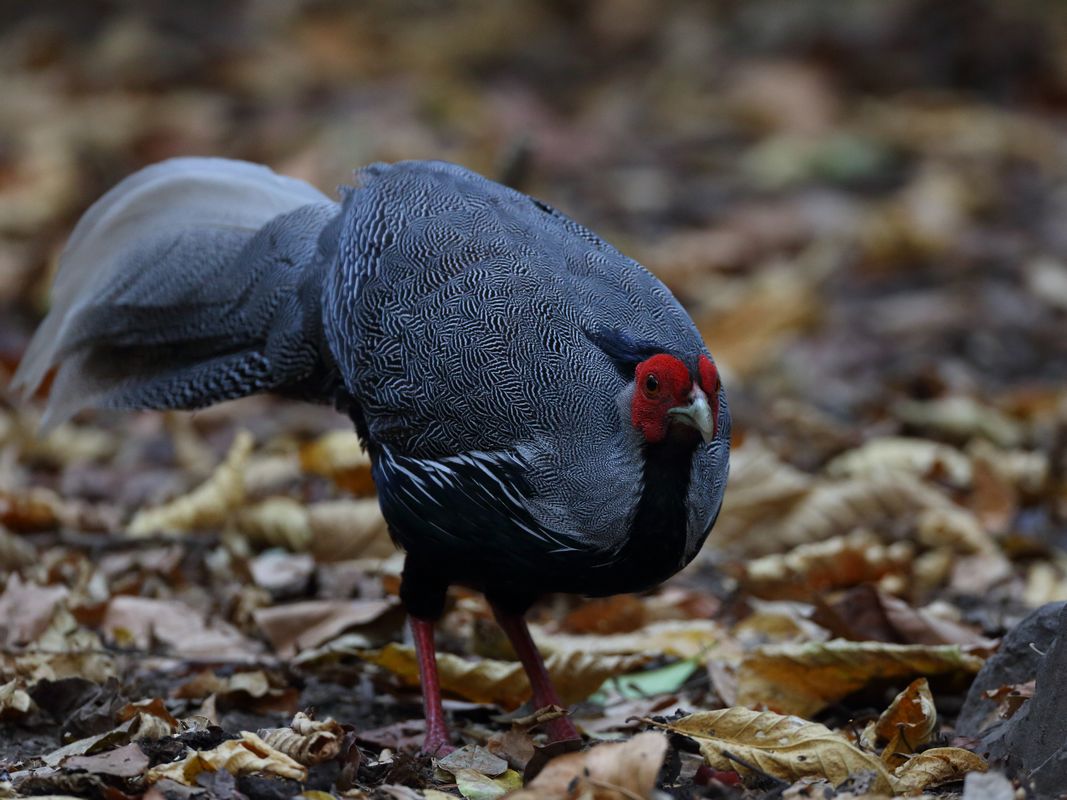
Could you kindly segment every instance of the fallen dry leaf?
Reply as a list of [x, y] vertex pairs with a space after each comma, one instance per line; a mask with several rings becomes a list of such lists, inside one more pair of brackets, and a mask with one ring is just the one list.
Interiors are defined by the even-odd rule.
[[79, 769], [94, 773], [108, 775], [121, 778], [129, 778], [138, 777], [149, 767], [149, 759], [137, 744], [131, 743], [116, 749], [90, 756], [72, 756], [65, 759], [61, 762], [61, 766], [66, 769]]
[[962, 780], [970, 772], [985, 772], [988, 768], [986, 761], [976, 754], [964, 749], [951, 747], [931, 748], [912, 757], [897, 769], [893, 776], [893, 786], [896, 793], [907, 795], [919, 794], [929, 789], [943, 784]]
[[971, 485], [973, 478], [972, 461], [963, 452], [951, 446], [926, 439], [899, 437], [881, 437], [870, 440], [860, 447], [842, 454], [831, 461], [825, 469], [827, 475], [837, 478], [850, 478], [863, 477], [884, 472], [904, 472], [920, 478], [931, 478], [944, 481], [957, 488], [963, 488]]
[[355, 558], [384, 558], [394, 553], [396, 548], [391, 539], [376, 499], [344, 499], [307, 504], [288, 497], [273, 497], [239, 510], [233, 520], [237, 529], [257, 546], [282, 547], [295, 552], [309, 552], [319, 561], [337, 561]]
[[898, 542], [888, 545], [883, 544], [878, 536], [867, 530], [856, 530], [846, 535], [825, 541], [800, 545], [785, 553], [770, 555], [740, 563], [737, 576], [745, 590], [756, 597], [775, 600], [807, 600], [826, 591], [879, 580], [889, 575], [904, 577], [910, 570], [914, 549], [909, 542]]
[[652, 624], [631, 633], [596, 635], [547, 634], [535, 626], [530, 627], [536, 643], [543, 653], [567, 654], [577, 652], [607, 654], [655, 654], [686, 659], [698, 657], [707, 653], [718, 645], [728, 641], [730, 637], [719, 623], [705, 618], [681, 621], [668, 621]]
[[303, 712], [298, 712], [288, 727], [260, 730], [258, 734], [266, 744], [286, 755], [303, 765], [308, 767], [334, 759], [341, 751], [344, 738], [344, 730], [340, 724], [333, 719], [315, 720]]
[[739, 772], [742, 776], [753, 775], [746, 764], [752, 765], [762, 772], [790, 782], [809, 776], [826, 778], [835, 787], [857, 773], [871, 773], [875, 776], [872, 788], [875, 792], [888, 793], [892, 786], [889, 774], [879, 759], [859, 749], [842, 736], [820, 724], [768, 711], [759, 712], [746, 708], [735, 707], [716, 711], [699, 712], [665, 723], [646, 721], [663, 729], [688, 736], [696, 741], [708, 764], [715, 769]]
[[904, 762], [906, 756], [915, 753], [931, 740], [937, 725], [937, 713], [927, 679], [918, 678], [896, 696], [874, 725], [874, 732], [881, 741], [887, 742], [882, 752], [882, 761], [892, 768]]
[[164, 644], [171, 653], [189, 658], [248, 660], [254, 658], [260, 649], [257, 643], [240, 634], [235, 628], [220, 620], [208, 622], [205, 617], [181, 601], [128, 596], [116, 596], [109, 603], [101, 626], [113, 639], [147, 650], [156, 642]]
[[225, 770], [235, 775], [263, 773], [302, 782], [307, 776], [307, 769], [287, 755], [269, 746], [256, 734], [244, 730], [238, 739], [225, 741], [216, 748], [205, 751], [194, 751], [180, 761], [154, 767], [145, 773], [145, 779], [149, 784], [164, 779], [170, 779], [189, 786], [195, 786], [200, 773]]
[[248, 431], [238, 431], [225, 459], [208, 479], [190, 493], [158, 507], [140, 510], [133, 518], [126, 529], [130, 536], [143, 537], [158, 533], [181, 532], [221, 525], [229, 514], [244, 501], [245, 491], [243, 474], [253, 448], [253, 437]]
[[583, 752], [566, 754], [551, 760], [525, 788], [510, 796], [518, 800], [652, 800], [655, 781], [667, 753], [668, 743], [665, 735], [646, 731], [625, 742], [601, 744]]
[[257, 609], [253, 613], [253, 620], [281, 656], [291, 656], [298, 652], [319, 646], [349, 630], [376, 625], [389, 633], [398, 632], [404, 616], [400, 606], [394, 600], [309, 600]]
[[[449, 653], [437, 653], [441, 688], [473, 702], [494, 703], [508, 709], [516, 708], [528, 699], [531, 692], [526, 675], [520, 663], [489, 659], [467, 660]], [[572, 651], [568, 653], [549, 655], [546, 659], [546, 667], [563, 702], [570, 704], [586, 698], [598, 689], [609, 678], [635, 671], [650, 661], [649, 655], [606, 655]], [[418, 686], [418, 669], [413, 648], [390, 643], [380, 650], [360, 652], [362, 659], [386, 669], [402, 678], [409, 685]]]
[[738, 703], [743, 706], [766, 707], [782, 713], [811, 716], [832, 703], [860, 689], [872, 680], [909, 678], [918, 675], [930, 676], [951, 673], [976, 674], [985, 659], [954, 645], [931, 646], [833, 640], [825, 643], [772, 645], [758, 648], [744, 655], [738, 668]]

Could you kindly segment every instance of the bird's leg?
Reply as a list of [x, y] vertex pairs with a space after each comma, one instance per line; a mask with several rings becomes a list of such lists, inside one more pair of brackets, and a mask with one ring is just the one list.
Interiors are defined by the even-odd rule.
[[[508, 637], [528, 676], [533, 692], [533, 699], [535, 707], [540, 708], [552, 705], [564, 707], [562, 702], [552, 683], [539, 650], [533, 641], [524, 618], [521, 614], [508, 613], [495, 604], [491, 604], [497, 621]], [[578, 731], [568, 717], [561, 717], [546, 723], [549, 737], [552, 742], [581, 738]]]
[[422, 751], [433, 756], [445, 755], [453, 750], [443, 710], [434, 641], [434, 622], [412, 616], [410, 620], [417, 656], [423, 700], [426, 731]]

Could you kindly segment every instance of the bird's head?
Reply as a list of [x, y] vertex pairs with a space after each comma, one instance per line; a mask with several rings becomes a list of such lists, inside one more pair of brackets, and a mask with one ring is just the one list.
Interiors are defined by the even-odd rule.
[[636, 366], [631, 410], [632, 423], [648, 444], [663, 442], [669, 435], [686, 436], [697, 432], [706, 444], [715, 438], [719, 422], [719, 395], [721, 386], [718, 371], [714, 363], [706, 355], [699, 355], [694, 375], [680, 358], [661, 352], [642, 361]]

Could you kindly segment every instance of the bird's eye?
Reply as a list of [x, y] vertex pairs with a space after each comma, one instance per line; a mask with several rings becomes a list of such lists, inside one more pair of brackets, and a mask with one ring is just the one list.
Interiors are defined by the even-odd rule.
[[645, 377], [644, 387], [647, 394], [655, 394], [659, 387], [659, 382], [654, 374], [650, 374]]

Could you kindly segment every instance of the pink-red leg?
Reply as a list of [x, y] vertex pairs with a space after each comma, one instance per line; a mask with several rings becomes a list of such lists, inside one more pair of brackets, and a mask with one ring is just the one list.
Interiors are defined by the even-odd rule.
[[426, 730], [422, 752], [434, 756], [444, 756], [453, 750], [443, 708], [437, 666], [434, 638], [434, 625], [432, 621], [411, 617], [410, 620], [417, 656], [423, 700]]
[[[494, 614], [498, 623], [508, 637], [528, 676], [533, 692], [533, 699], [535, 707], [540, 708], [552, 705], [564, 707], [550, 679], [542, 657], [531, 636], [523, 615], [509, 614], [493, 605]], [[579, 733], [568, 717], [562, 717], [546, 723], [550, 740], [554, 742], [581, 738]]]

